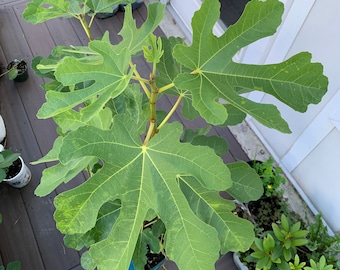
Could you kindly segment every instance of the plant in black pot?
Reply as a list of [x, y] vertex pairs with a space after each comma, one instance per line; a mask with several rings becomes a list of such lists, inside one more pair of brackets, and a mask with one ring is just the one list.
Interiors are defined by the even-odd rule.
[[119, 10], [124, 11], [127, 4], [131, 3], [132, 10], [136, 10], [136, 9], [140, 8], [144, 1], [145, 0], [125, 0], [123, 1], [118, 1], [122, 3], [120, 4], [116, 4], [109, 7], [107, 11], [98, 13], [95, 15], [97, 18], [102, 19], [108, 18], [114, 16]]
[[28, 78], [28, 65], [26, 61], [22, 60], [14, 59], [14, 60], [10, 62], [7, 66], [7, 70], [1, 74], [0, 73], [0, 77], [4, 76], [4, 75], [8, 74], [8, 78], [15, 81], [20, 82], [26, 81]]

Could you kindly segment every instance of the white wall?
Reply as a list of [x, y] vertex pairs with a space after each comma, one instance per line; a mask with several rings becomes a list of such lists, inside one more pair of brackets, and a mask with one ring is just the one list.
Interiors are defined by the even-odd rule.
[[[272, 152], [291, 177], [299, 186], [315, 208], [323, 213], [326, 221], [334, 231], [340, 231], [340, 195], [340, 131], [334, 125], [340, 123], [340, 18], [339, 14], [340, 8], [340, 0], [316, 0], [312, 6], [299, 29], [295, 38], [289, 45], [285, 58], [302, 51], [310, 51], [313, 55], [312, 61], [321, 62], [324, 66], [324, 73], [329, 79], [329, 85], [328, 92], [320, 104], [310, 106], [306, 114], [302, 114], [295, 112], [268, 96], [262, 97], [261, 102], [273, 102], [278, 104], [283, 116], [289, 123], [293, 133], [289, 135], [282, 134], [264, 127], [251, 119], [250, 122], [252, 126]], [[294, 32], [294, 21], [288, 21], [289, 28]], [[269, 52], [274, 55], [283, 53], [274, 49]]]
[[340, 156], [340, 132], [334, 128], [328, 135], [299, 165], [292, 173], [293, 176], [304, 191], [318, 209], [318, 210], [322, 212], [326, 221], [334, 231], [339, 230], [339, 222], [340, 218], [339, 214], [340, 170], [339, 172]]

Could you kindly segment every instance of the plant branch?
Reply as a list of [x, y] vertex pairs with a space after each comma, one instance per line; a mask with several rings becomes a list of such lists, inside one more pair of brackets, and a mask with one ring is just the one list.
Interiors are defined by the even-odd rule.
[[151, 138], [157, 133], [156, 118], [156, 104], [158, 93], [158, 89], [156, 85], [155, 86], [155, 81], [153, 75], [154, 74], [150, 74], [150, 78], [151, 94], [149, 98], [150, 110], [150, 123], [148, 131], [146, 137], [144, 141], [144, 145], [146, 145]]
[[158, 215], [157, 217], [156, 217], [147, 223], [143, 226], [143, 229], [147, 228], [156, 223], [159, 219]]
[[11, 71], [12, 70], [8, 70], [4, 72], [5, 73], [0, 74], [0, 78], [1, 77], [5, 75]]
[[156, 76], [157, 64], [156, 62], [153, 62], [152, 77], [154, 78]]

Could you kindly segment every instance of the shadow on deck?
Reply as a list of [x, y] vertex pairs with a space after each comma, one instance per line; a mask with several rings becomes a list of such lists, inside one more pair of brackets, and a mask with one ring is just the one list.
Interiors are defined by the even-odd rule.
[[[42, 198], [34, 196], [34, 191], [40, 180], [42, 172], [46, 165], [42, 164], [34, 166], [29, 165], [30, 162], [38, 159], [49, 151], [56, 136], [54, 121], [37, 119], [36, 114], [39, 108], [44, 101], [44, 91], [38, 86], [44, 83], [42, 79], [34, 75], [33, 71], [29, 69], [29, 78], [26, 82], [18, 83], [8, 80], [5, 76], [0, 79], [0, 111], [5, 121], [7, 128], [7, 147], [21, 153], [32, 172], [33, 177], [30, 184], [21, 190], [15, 189], [4, 184], [0, 184], [0, 212], [3, 216], [3, 222], [0, 226], [0, 253], [4, 264], [14, 260], [21, 260], [23, 270], [71, 270], [81, 269], [79, 253], [64, 246], [63, 237], [56, 228], [53, 216], [54, 211], [53, 200], [56, 195], [84, 180], [84, 176], [80, 175], [69, 185], [63, 185], [48, 196]], [[0, 0], [0, 70], [5, 70], [6, 64], [15, 58], [20, 59], [25, 59], [30, 63], [33, 57], [38, 55], [47, 56], [55, 45], [87, 45], [87, 38], [80, 27], [75, 21], [67, 19], [56, 19], [52, 21], [34, 26], [24, 21], [21, 16], [27, 1]], [[103, 20], [95, 20], [92, 28], [92, 32], [95, 38], [101, 36], [106, 29], [110, 30], [112, 42], [118, 42], [119, 38], [115, 35], [120, 29], [124, 14], [120, 12], [116, 16]], [[246, 156], [237, 142], [227, 128], [218, 128], [213, 131], [228, 140], [230, 151], [223, 157], [226, 163], [236, 160], [248, 160]], [[216, 264], [216, 269], [237, 269], [232, 263], [231, 254], [228, 254]], [[146, 15], [146, 8], [143, 6], [134, 12], [137, 23], [141, 24]], [[191, 122], [181, 119], [186, 126], [193, 128], [199, 127], [202, 123], [201, 121]], [[140, 66], [144, 65], [146, 74], [151, 70], [145, 62], [137, 59], [136, 64]], [[167, 100], [161, 105], [165, 108], [169, 107], [171, 101]], [[176, 269], [173, 265], [166, 269]], [[157, 30], [157, 34], [162, 34], [161, 30]]]

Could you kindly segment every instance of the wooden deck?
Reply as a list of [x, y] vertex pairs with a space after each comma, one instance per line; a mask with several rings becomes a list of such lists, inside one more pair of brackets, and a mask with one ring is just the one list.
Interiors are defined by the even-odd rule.
[[[46, 165], [30, 166], [29, 162], [36, 160], [48, 152], [56, 136], [54, 121], [36, 119], [36, 114], [39, 108], [44, 101], [44, 91], [38, 86], [44, 82], [29, 69], [29, 78], [26, 82], [18, 83], [8, 80], [5, 76], [0, 79], [0, 110], [7, 127], [7, 146], [20, 153], [31, 170], [33, 176], [30, 184], [22, 189], [15, 189], [5, 184], [0, 184], [0, 212], [3, 216], [3, 222], [0, 226], [0, 254], [4, 264], [14, 260], [21, 260], [23, 270], [74, 270], [81, 269], [79, 253], [64, 246], [63, 237], [56, 228], [53, 216], [54, 211], [53, 198], [59, 193], [78, 182], [74, 181], [69, 185], [62, 186], [48, 196], [42, 198], [34, 196], [34, 191], [40, 180], [41, 174]], [[6, 64], [14, 58], [31, 61], [33, 57], [38, 55], [47, 56], [55, 45], [87, 45], [87, 39], [77, 22], [67, 19], [58, 19], [35, 26], [25, 22], [21, 17], [27, 1], [0, 0], [0, 69], [5, 70]], [[95, 38], [101, 35], [107, 28], [111, 33], [112, 42], [117, 42], [119, 38], [115, 35], [120, 29], [124, 13], [121, 12], [115, 16], [104, 20], [95, 20], [92, 30]], [[227, 128], [220, 128], [213, 131], [225, 138], [229, 142], [230, 151], [224, 157], [225, 162], [231, 162], [235, 160], [248, 160], [246, 156]], [[231, 261], [231, 254], [227, 254], [223, 259], [216, 264], [216, 269], [237, 269]], [[144, 6], [134, 12], [136, 20], [140, 25], [146, 15], [146, 10]], [[192, 122], [184, 121], [185, 125], [194, 128], [199, 126], [201, 121]], [[150, 68], [143, 61], [138, 60], [137, 65], [144, 65], [146, 74]], [[166, 100], [161, 106], [169, 107], [170, 101]], [[79, 175], [77, 181], [84, 181], [83, 175]], [[177, 269], [170, 265], [167, 269]], [[162, 34], [161, 30], [157, 30], [157, 34]]]

